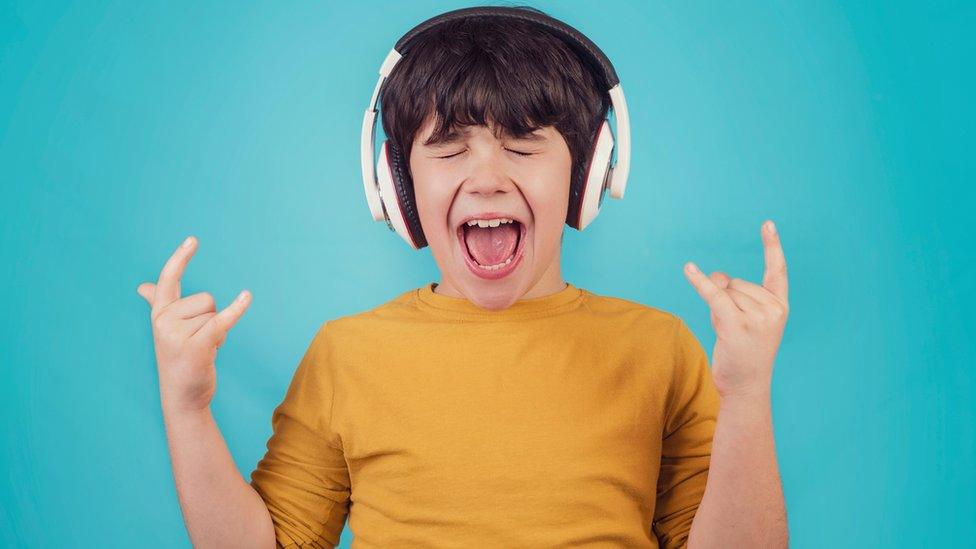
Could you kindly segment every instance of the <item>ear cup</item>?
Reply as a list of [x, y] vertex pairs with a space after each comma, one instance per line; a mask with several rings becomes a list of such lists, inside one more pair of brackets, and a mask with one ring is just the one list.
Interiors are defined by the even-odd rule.
[[610, 170], [610, 164], [614, 143], [611, 129], [608, 121], [604, 120], [596, 134], [590, 159], [582, 173], [576, 176], [571, 186], [570, 199], [566, 223], [581, 232], [598, 215]]
[[400, 151], [397, 147], [388, 141], [384, 141], [378, 161], [377, 173], [383, 205], [391, 228], [416, 250], [428, 246], [420, 222], [415, 203], [413, 184]]

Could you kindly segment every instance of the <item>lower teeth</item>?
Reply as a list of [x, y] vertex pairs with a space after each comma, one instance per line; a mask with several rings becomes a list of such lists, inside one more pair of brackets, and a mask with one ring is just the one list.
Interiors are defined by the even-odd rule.
[[493, 271], [505, 266], [511, 262], [515, 254], [514, 255], [514, 251], [513, 254], [507, 258], [505, 262], [493, 265], [482, 265], [476, 262], [479, 267], [483, 269]]

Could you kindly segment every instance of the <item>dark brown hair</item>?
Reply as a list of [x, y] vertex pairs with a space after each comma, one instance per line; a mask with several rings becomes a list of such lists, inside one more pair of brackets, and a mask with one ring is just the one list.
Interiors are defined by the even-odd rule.
[[[452, 131], [467, 125], [486, 125], [491, 119], [494, 135], [523, 136], [540, 127], [553, 125], [566, 141], [573, 160], [573, 176], [581, 178], [583, 168], [591, 155], [593, 139], [610, 106], [605, 79], [561, 39], [542, 26], [532, 22], [489, 16], [475, 16], [438, 25], [416, 36], [383, 85], [381, 100], [382, 125], [388, 140], [400, 150], [408, 169], [410, 152], [418, 130], [435, 108], [438, 123], [428, 144], [442, 140]], [[535, 8], [517, 7], [543, 13]]]

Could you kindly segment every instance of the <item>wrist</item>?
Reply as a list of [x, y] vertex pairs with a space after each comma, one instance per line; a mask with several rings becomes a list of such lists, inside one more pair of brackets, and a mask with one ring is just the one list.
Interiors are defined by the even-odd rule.
[[161, 399], [161, 403], [164, 419], [169, 420], [197, 419], [206, 417], [211, 415], [211, 411], [209, 405], [203, 406], [190, 406], [173, 399], [164, 398]]
[[771, 391], [767, 388], [732, 392], [728, 393], [720, 394], [720, 406], [727, 408], [758, 409], [770, 408], [771, 404]]
[[734, 401], [752, 401], [769, 400], [771, 397], [771, 378], [756, 379], [751, 383], [744, 383], [734, 387], [718, 387], [719, 396], [724, 400]]

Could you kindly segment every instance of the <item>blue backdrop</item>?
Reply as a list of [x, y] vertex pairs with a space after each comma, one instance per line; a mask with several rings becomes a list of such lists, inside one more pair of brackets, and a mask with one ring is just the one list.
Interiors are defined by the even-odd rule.
[[[243, 287], [253, 291], [253, 303], [220, 352], [214, 413], [242, 474], [249, 478], [271, 432], [270, 419], [309, 340], [324, 319], [357, 312], [438, 278], [429, 250], [414, 252], [367, 213], [360, 177], [358, 132], [380, 63], [396, 39], [420, 20], [469, 3], [436, 1], [390, 3], [312, 3], [2, 2], [0, 13], [0, 433], [0, 543], [12, 547], [164, 547], [189, 547], [176, 497], [164, 434], [147, 305], [135, 290], [138, 283], [155, 280], [164, 261], [187, 234], [197, 235], [201, 246], [185, 274], [183, 295], [210, 290], [223, 308]], [[565, 279], [592, 291], [631, 299], [681, 315], [711, 352], [714, 340], [706, 307], [681, 273], [686, 260], [758, 282], [762, 274], [761, 221], [772, 217], [780, 229], [791, 276], [791, 314], [774, 372], [774, 423], [794, 548], [953, 546], [976, 537], [976, 449], [971, 311], [974, 306], [974, 140], [974, 4], [966, 2], [657, 2], [605, 0], [597, 10], [587, 1], [530, 3], [586, 32], [614, 61], [629, 99], [635, 152], [626, 200], [605, 202], [602, 214], [583, 234], [567, 229], [564, 250]]]

